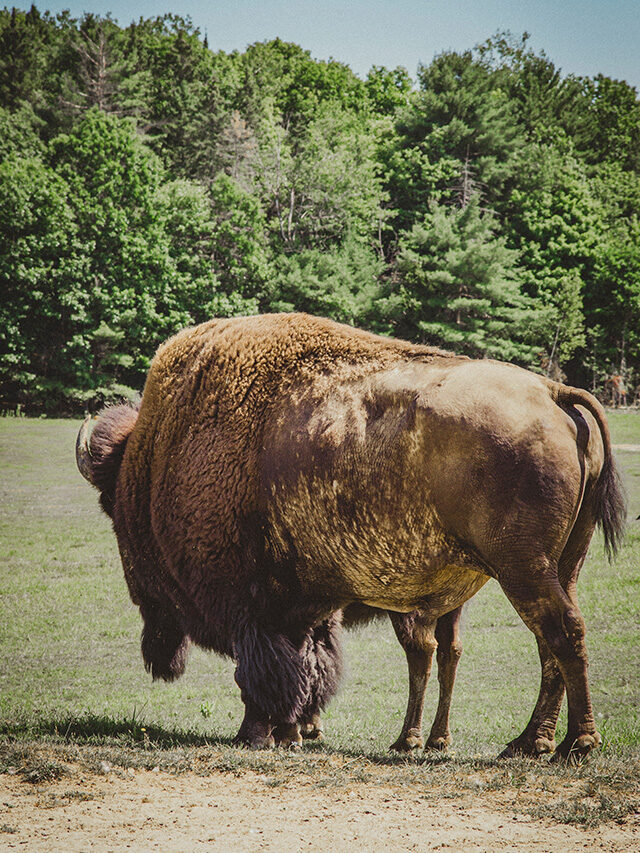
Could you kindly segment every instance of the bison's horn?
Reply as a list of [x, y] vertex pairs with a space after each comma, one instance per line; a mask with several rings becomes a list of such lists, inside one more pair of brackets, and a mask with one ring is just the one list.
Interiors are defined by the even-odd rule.
[[89, 481], [92, 485], [95, 485], [93, 475], [93, 463], [88, 441], [89, 431], [89, 425], [92, 418], [89, 414], [84, 421], [78, 433], [76, 444], [76, 460], [78, 469], [85, 479]]

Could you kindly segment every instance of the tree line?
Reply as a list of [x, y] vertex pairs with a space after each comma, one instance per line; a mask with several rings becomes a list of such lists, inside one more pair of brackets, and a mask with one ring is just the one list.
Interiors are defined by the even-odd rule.
[[404, 68], [373, 67], [363, 81], [341, 62], [315, 60], [300, 46], [277, 40], [251, 45], [243, 52], [214, 52], [191, 22], [170, 14], [121, 27], [109, 16], [41, 13], [34, 6], [27, 12], [4, 8], [0, 16], [0, 395], [5, 408], [48, 413], [74, 413], [139, 391], [156, 346], [179, 328], [213, 317], [301, 309], [386, 334], [427, 342], [476, 357], [497, 357], [603, 392], [606, 378], [617, 373], [632, 387], [640, 375], [640, 103], [635, 89], [624, 81], [564, 75], [545, 54], [531, 51], [527, 38], [500, 32], [467, 52], [443, 52], [411, 78]]

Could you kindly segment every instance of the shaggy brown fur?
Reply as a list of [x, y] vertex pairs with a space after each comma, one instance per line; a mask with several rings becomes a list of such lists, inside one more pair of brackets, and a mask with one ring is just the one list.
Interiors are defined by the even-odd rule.
[[429, 348], [391, 340], [301, 314], [212, 321], [179, 334], [159, 349], [148, 376], [139, 415], [128, 437], [112, 500], [104, 502], [113, 519], [129, 589], [145, 620], [143, 654], [154, 675], [174, 678], [184, 666], [187, 639], [235, 658], [252, 743], [267, 744], [273, 730], [312, 718], [334, 694], [340, 672], [338, 611], [354, 603], [405, 613], [418, 608], [426, 644], [434, 651], [437, 620], [458, 608], [491, 577], [495, 577], [539, 642], [544, 682], [533, 717], [515, 747], [534, 754], [545, 741], [551, 749], [560, 701], [557, 673], [569, 696], [569, 726], [559, 754], [585, 753], [598, 743], [588, 691], [582, 621], [575, 597], [575, 583], [596, 522], [603, 523], [609, 544], [616, 547], [624, 515], [603, 409], [590, 395], [552, 383], [519, 368], [491, 361], [475, 362]]

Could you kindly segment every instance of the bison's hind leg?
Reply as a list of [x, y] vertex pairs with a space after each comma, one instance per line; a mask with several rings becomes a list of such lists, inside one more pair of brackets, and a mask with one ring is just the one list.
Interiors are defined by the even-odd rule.
[[[563, 679], [568, 701], [568, 727], [566, 736], [557, 749], [554, 757], [567, 759], [576, 762], [601, 743], [601, 736], [596, 730], [589, 690], [587, 671], [588, 664], [585, 643], [585, 625], [572, 589], [570, 595], [563, 589], [557, 575], [548, 569], [537, 574], [536, 584], [527, 584], [520, 579], [515, 584], [510, 578], [506, 583], [504, 577], [500, 579], [501, 585], [525, 623], [544, 644], [555, 662], [553, 673], [557, 667]], [[555, 712], [561, 694], [558, 688], [546, 704]]]
[[556, 749], [555, 735], [557, 722], [565, 690], [564, 681], [558, 665], [542, 637], [536, 637], [541, 665], [541, 680], [538, 699], [530, 720], [522, 733], [509, 742], [499, 757], [508, 758], [517, 755], [536, 757], [548, 753], [553, 753]]
[[436, 653], [438, 670], [439, 692], [439, 700], [436, 713], [425, 748], [443, 751], [451, 744], [451, 736], [449, 722], [449, 715], [457, 668], [462, 652], [462, 644], [460, 634], [460, 626], [462, 610], [462, 606], [440, 617], [436, 625], [435, 636], [438, 644]]
[[144, 622], [141, 639], [141, 649], [146, 670], [152, 674], [153, 680], [162, 679], [168, 682], [174, 681], [183, 674], [188, 656], [189, 644], [189, 639], [174, 616], [161, 606], [145, 605], [141, 610]]

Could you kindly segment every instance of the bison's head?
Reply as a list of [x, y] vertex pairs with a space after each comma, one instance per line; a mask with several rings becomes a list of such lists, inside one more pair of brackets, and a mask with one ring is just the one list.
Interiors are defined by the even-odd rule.
[[92, 431], [90, 433], [91, 416], [87, 417], [80, 428], [76, 443], [76, 460], [79, 471], [90, 483], [100, 491], [100, 502], [107, 515], [112, 516], [117, 479], [128, 439], [136, 423], [138, 415], [138, 406], [120, 405], [105, 409], [100, 414]]

